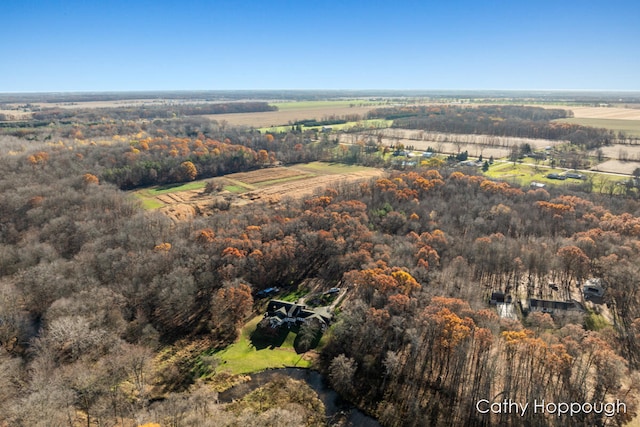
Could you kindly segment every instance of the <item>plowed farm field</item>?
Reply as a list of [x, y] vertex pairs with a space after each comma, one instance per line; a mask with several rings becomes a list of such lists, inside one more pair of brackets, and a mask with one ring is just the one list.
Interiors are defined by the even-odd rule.
[[364, 181], [383, 176], [385, 172], [380, 169], [331, 163], [314, 162], [294, 166], [267, 168], [253, 171], [232, 174], [205, 180], [214, 182], [220, 190], [209, 193], [204, 193], [205, 181], [190, 183], [193, 189], [182, 189], [185, 187], [176, 187], [176, 191], [168, 192], [159, 187], [134, 191], [134, 195], [142, 200], [144, 206], [150, 209], [158, 209], [175, 221], [210, 215], [220, 206], [235, 207], [257, 202], [277, 203], [284, 199], [291, 198], [296, 199], [312, 195], [328, 187], [353, 182]]
[[286, 109], [275, 111], [244, 113], [205, 115], [205, 117], [220, 122], [225, 122], [231, 125], [244, 126], [258, 128], [285, 125], [293, 123], [300, 120], [313, 119], [321, 120], [327, 117], [334, 116], [338, 117], [346, 115], [363, 115], [380, 106], [356, 106], [352, 107], [340, 105], [338, 106], [324, 106], [299, 109]]

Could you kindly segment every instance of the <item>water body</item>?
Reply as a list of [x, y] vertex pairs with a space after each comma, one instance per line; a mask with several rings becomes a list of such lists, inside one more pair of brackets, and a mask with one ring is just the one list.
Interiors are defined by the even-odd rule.
[[282, 368], [269, 370], [254, 374], [251, 374], [251, 380], [233, 387], [219, 394], [218, 398], [221, 403], [228, 403], [234, 400], [240, 399], [250, 392], [264, 385], [280, 376], [286, 376], [296, 380], [300, 380], [306, 382], [318, 395], [319, 399], [323, 402], [327, 419], [332, 420], [343, 419], [347, 421], [347, 426], [362, 427], [381, 427], [377, 420], [365, 414], [340, 397], [337, 392], [330, 388], [320, 373], [313, 370], [297, 368]]

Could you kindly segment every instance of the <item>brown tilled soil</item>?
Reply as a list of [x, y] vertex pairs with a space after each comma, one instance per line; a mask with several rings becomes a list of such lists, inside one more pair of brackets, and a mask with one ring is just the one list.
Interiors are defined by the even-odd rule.
[[614, 145], [601, 147], [600, 149], [605, 157], [610, 159], [621, 160], [625, 160], [633, 162], [637, 162], [640, 161], [640, 146], [636, 145], [628, 145], [616, 144]]
[[619, 108], [611, 107], [566, 107], [574, 112], [574, 117], [579, 118], [609, 119], [626, 120], [640, 120], [640, 109]]
[[253, 184], [273, 180], [290, 178], [305, 175], [305, 173], [299, 170], [285, 167], [276, 167], [274, 168], [261, 169], [255, 171], [238, 173], [227, 175], [226, 178], [227, 178], [249, 184]]
[[199, 216], [207, 216], [214, 213], [216, 204], [230, 203], [230, 207], [246, 205], [255, 202], [277, 203], [286, 198], [299, 198], [311, 195], [329, 186], [345, 182], [351, 182], [364, 181], [381, 176], [385, 173], [379, 169], [357, 169], [352, 172], [319, 174], [319, 175], [292, 167], [278, 167], [228, 175], [224, 177], [212, 179], [224, 186], [230, 183], [239, 182], [247, 185], [263, 183], [274, 180], [300, 177], [299, 179], [287, 180], [282, 182], [268, 183], [265, 187], [252, 189], [240, 194], [234, 194], [227, 191], [211, 194], [206, 194], [199, 190], [191, 190], [165, 194], [156, 197], [165, 204], [160, 210], [176, 222], [190, 219]]
[[330, 107], [307, 108], [296, 110], [289, 110], [247, 113], [221, 114], [209, 115], [203, 116], [219, 122], [224, 121], [231, 125], [235, 125], [248, 126], [257, 128], [274, 126], [287, 125], [299, 120], [310, 119], [315, 119], [319, 120], [333, 115], [338, 117], [342, 116], [355, 114], [364, 115], [368, 112], [381, 106], [352, 107], [346, 106]]
[[633, 174], [634, 170], [640, 167], [640, 161], [630, 161], [608, 160], [595, 166], [593, 169], [602, 172], [607, 172], [617, 174], [625, 174], [629, 175]]

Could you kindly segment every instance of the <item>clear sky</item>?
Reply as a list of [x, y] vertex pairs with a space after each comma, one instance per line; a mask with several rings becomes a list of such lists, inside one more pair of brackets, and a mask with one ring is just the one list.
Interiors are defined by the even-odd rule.
[[0, 92], [271, 89], [505, 89], [640, 90], [640, 3], [636, 0], [504, 0], [476, 1], [460, 0], [382, 1], [274, 0], [270, 1], [162, 0], [4, 0], [0, 9]]

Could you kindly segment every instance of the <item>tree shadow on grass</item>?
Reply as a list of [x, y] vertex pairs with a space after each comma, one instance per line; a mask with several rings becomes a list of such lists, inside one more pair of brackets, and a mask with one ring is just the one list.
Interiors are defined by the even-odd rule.
[[250, 339], [251, 343], [258, 351], [267, 348], [274, 349], [282, 346], [290, 332], [294, 331], [294, 328], [290, 329], [284, 326], [283, 326], [272, 331], [269, 326], [265, 327], [258, 326], [250, 335]]

